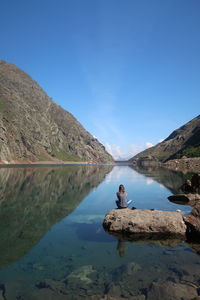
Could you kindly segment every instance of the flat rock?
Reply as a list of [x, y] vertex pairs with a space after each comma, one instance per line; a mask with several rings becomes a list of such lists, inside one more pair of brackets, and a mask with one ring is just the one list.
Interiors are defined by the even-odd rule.
[[110, 232], [116, 232], [130, 234], [139, 234], [155, 235], [161, 237], [173, 237], [177, 236], [184, 237], [186, 232], [186, 226], [183, 220], [182, 216], [179, 212], [152, 210], [141, 210], [137, 209], [133, 210], [129, 209], [114, 209], [109, 212], [106, 215], [103, 222], [103, 225], [106, 230]]
[[174, 202], [180, 204], [186, 204], [193, 205], [197, 202], [200, 201], [200, 194], [194, 194], [190, 193], [188, 194], [180, 194], [169, 196], [168, 199], [172, 202]]

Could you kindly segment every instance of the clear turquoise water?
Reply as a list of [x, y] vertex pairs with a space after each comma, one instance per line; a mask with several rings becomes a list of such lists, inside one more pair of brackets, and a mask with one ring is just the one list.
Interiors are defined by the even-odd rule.
[[9, 168], [0, 168], [0, 232], [1, 236], [0, 255], [0, 295], [6, 299], [101, 299], [103, 295], [118, 298], [132, 299], [138, 295], [143, 299], [147, 299], [152, 292], [152, 284], [156, 282], [171, 282], [184, 285], [187, 290], [187, 285], [193, 286], [196, 290], [200, 283], [199, 269], [200, 259], [198, 253], [200, 249], [199, 244], [190, 244], [178, 241], [148, 243], [144, 241], [132, 243], [119, 240], [103, 231], [102, 223], [105, 213], [115, 207], [115, 195], [119, 185], [123, 183], [134, 206], [138, 208], [151, 208], [163, 210], [172, 210], [181, 209], [185, 215], [192, 209], [188, 206], [178, 205], [168, 201], [166, 197], [178, 192], [187, 175], [166, 170], [149, 168], [136, 171], [128, 166], [66, 166], [67, 167]]

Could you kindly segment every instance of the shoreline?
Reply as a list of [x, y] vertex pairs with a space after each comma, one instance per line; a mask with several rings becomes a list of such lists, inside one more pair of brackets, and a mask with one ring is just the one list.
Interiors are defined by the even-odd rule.
[[200, 172], [200, 157], [195, 157], [193, 158], [185, 158], [170, 160], [162, 164], [162, 166], [164, 166], [166, 168], [177, 171], [180, 171], [184, 173], [191, 172]]
[[52, 166], [57, 166], [74, 165], [115, 165], [115, 163], [99, 163], [95, 162], [77, 161], [33, 161], [0, 161], [0, 167], [4, 167], [9, 166], [7, 167], [14, 166], [47, 166], [45, 165]]

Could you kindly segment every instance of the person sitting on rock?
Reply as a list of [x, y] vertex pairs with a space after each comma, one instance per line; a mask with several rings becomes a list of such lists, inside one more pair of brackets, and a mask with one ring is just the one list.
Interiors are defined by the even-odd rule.
[[116, 200], [117, 207], [120, 209], [127, 208], [128, 206], [132, 201], [132, 200], [127, 201], [128, 194], [125, 191], [124, 185], [120, 184], [119, 189], [120, 190], [116, 193], [118, 200]]

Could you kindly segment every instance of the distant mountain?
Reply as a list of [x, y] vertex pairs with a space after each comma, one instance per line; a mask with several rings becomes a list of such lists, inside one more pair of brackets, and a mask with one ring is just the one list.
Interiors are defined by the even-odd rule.
[[4, 160], [9, 161], [53, 161], [57, 160], [70, 161], [89, 161], [101, 163], [113, 162], [113, 158], [106, 151], [103, 145], [95, 138], [83, 128], [81, 124], [76, 120], [74, 116], [52, 101], [37, 83], [27, 74], [15, 66], [4, 61], [0, 61], [0, 161]]
[[136, 160], [154, 160], [164, 162], [171, 159], [180, 158], [184, 156], [189, 157], [200, 157], [200, 115], [195, 118], [178, 129], [174, 131], [162, 142], [156, 145], [141, 152], [129, 160], [132, 162]]

